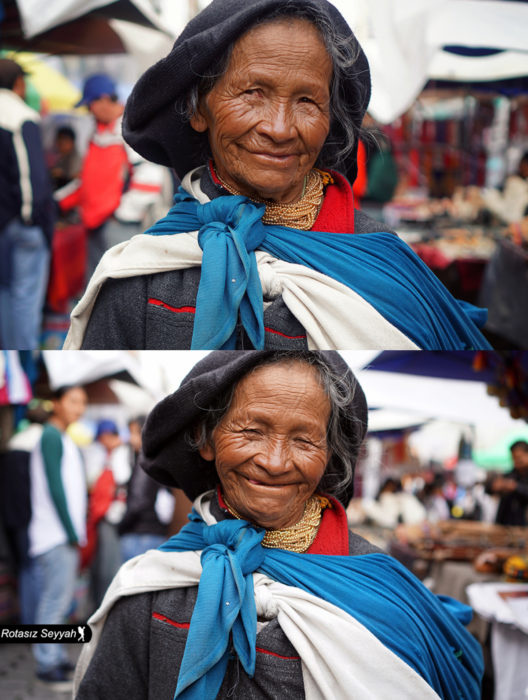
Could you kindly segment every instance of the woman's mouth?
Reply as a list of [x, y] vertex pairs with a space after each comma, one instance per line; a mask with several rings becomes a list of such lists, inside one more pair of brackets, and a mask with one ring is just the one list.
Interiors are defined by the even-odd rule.
[[258, 152], [253, 152], [252, 155], [257, 158], [271, 163], [278, 164], [287, 164], [296, 158], [295, 154], [289, 153]]
[[264, 487], [269, 488], [279, 488], [288, 486], [289, 484], [285, 483], [281, 483], [265, 482], [259, 480], [246, 477], [247, 480], [251, 485]]

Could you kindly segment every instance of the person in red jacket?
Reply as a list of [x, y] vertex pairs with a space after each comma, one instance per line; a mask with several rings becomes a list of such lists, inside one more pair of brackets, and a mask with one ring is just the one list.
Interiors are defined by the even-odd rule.
[[161, 196], [164, 168], [148, 163], [125, 144], [121, 134], [122, 115], [124, 107], [118, 99], [114, 81], [106, 74], [93, 74], [85, 80], [82, 100], [76, 106], [86, 105], [95, 119], [96, 125], [85, 156], [80, 177], [54, 194], [62, 211], [66, 211], [79, 206], [83, 224], [87, 231], [88, 250], [87, 279], [91, 276], [101, 257], [109, 247], [129, 238], [143, 229], [145, 210]]

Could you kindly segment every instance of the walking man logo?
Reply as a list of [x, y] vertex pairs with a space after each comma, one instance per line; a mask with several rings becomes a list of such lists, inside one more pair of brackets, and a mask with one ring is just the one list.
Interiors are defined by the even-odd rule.
[[78, 641], [81, 642], [85, 642], [85, 626], [78, 626], [77, 630], [78, 632]]

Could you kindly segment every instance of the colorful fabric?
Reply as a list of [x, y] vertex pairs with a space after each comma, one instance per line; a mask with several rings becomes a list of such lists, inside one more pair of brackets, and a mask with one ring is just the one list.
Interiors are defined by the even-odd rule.
[[220, 197], [202, 204], [180, 187], [170, 212], [145, 233], [154, 236], [175, 234], [198, 230], [198, 243], [203, 251], [202, 274], [198, 293], [192, 348], [235, 349], [237, 316], [239, 316], [254, 348], [262, 349], [264, 341], [262, 294], [255, 253], [258, 248], [284, 261], [305, 266], [341, 283], [354, 291], [421, 349], [490, 349], [489, 345], [475, 324], [484, 325], [486, 311], [459, 304], [409, 247], [393, 234], [377, 233], [351, 236], [326, 232], [304, 231], [278, 226], [267, 226], [262, 223], [264, 205], [256, 204], [241, 196]]
[[253, 572], [260, 572], [281, 583], [301, 589], [344, 610], [372, 632], [378, 640], [418, 673], [441, 698], [479, 698], [482, 663], [479, 645], [464, 628], [471, 616], [470, 608], [450, 599], [438, 599], [398, 562], [385, 555], [371, 554], [349, 557], [302, 554], [263, 548], [260, 544], [265, 531], [242, 520], [227, 520], [208, 526], [194, 508], [188, 525], [159, 549], [166, 552], [201, 550], [202, 575], [174, 698], [192, 698], [215, 697], [221, 685], [230, 652], [230, 640], [246, 672], [251, 676], [255, 670], [256, 607], [253, 589]]

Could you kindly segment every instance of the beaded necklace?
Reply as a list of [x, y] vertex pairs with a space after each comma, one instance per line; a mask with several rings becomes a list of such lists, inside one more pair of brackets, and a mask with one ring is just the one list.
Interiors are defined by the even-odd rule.
[[[295, 524], [287, 528], [272, 530], [274, 529], [267, 530], [262, 541], [262, 546], [269, 548], [277, 548], [300, 553], [305, 552], [311, 545], [317, 533], [322, 517], [322, 511], [329, 503], [325, 497], [314, 495], [306, 502], [302, 518]], [[228, 511], [237, 519], [245, 519], [233, 507], [229, 505], [224, 496], [223, 499]]]
[[[280, 225], [301, 230], [307, 230], [311, 229], [316, 219], [321, 207], [324, 195], [324, 187], [333, 181], [328, 173], [313, 168], [304, 179], [303, 193], [297, 202], [289, 203], [279, 203], [264, 199], [257, 196], [247, 198], [254, 202], [266, 204], [266, 209], [261, 221], [267, 224]], [[243, 193], [227, 184], [218, 174], [215, 169], [216, 176], [224, 189], [234, 195], [242, 195]]]

